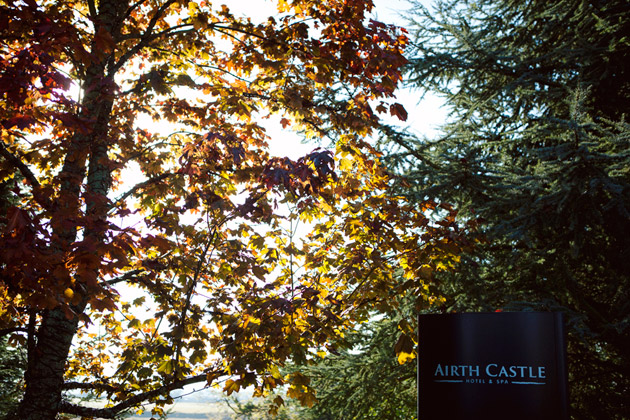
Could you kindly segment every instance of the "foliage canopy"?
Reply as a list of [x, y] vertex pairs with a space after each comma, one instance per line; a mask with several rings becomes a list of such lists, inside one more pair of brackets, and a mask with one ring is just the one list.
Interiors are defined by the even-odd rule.
[[[354, 321], [365, 319], [373, 306], [384, 310], [398, 303], [391, 297], [412, 293], [420, 306], [433, 295], [429, 286], [434, 272], [456, 260], [459, 235], [451, 208], [428, 201], [419, 205], [391, 192], [392, 176], [383, 168], [379, 153], [364, 140], [378, 122], [379, 112], [405, 119], [405, 109], [392, 98], [400, 79], [407, 39], [404, 30], [369, 19], [372, 2], [349, 0], [278, 0], [268, 18], [238, 17], [227, 6], [205, 1], [160, 0], [6, 1], [0, 6], [1, 59], [0, 64], [1, 177], [11, 188], [15, 201], [5, 212], [0, 251], [0, 325], [15, 346], [24, 346], [28, 354], [24, 398], [17, 415], [22, 419], [52, 419], [59, 414], [114, 418], [149, 401], [157, 404], [153, 411], [159, 415], [172, 390], [193, 383], [218, 384], [229, 394], [252, 384], [259, 395], [287, 382], [290, 395], [312, 405], [314, 397], [303, 374], [280, 375], [278, 369], [288, 359], [303, 361], [324, 344], [332, 345]], [[310, 138], [329, 139], [335, 146], [333, 150], [318, 149], [297, 160], [270, 156], [263, 122], [276, 118], [282, 126]], [[105, 401], [98, 409], [73, 403], [64, 392], [86, 390]], [[302, 244], [291, 240], [293, 225], [309, 221], [314, 233]], [[393, 272], [401, 267], [408, 282], [395, 282]]]

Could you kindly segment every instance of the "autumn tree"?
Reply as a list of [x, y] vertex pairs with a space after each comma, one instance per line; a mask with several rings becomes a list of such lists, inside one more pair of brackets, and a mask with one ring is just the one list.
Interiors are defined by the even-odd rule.
[[540, 310], [565, 312], [569, 333], [570, 389], [573, 419], [627, 418], [630, 414], [627, 396], [630, 388], [630, 308], [628, 304], [630, 287], [630, 217], [630, 155], [628, 107], [630, 45], [628, 41], [630, 4], [626, 1], [597, 1], [563, 0], [558, 2], [491, 0], [485, 1], [437, 1], [432, 11], [418, 6], [414, 15], [414, 47], [408, 69], [411, 86], [442, 95], [452, 113], [439, 138], [427, 139], [390, 129], [386, 142], [390, 167], [406, 175], [420, 201], [430, 198], [451, 202], [458, 208], [460, 220], [482, 218], [479, 247], [464, 256], [458, 272], [441, 277], [441, 290], [449, 298], [444, 311]]
[[[341, 419], [356, 420], [373, 419], [406, 420], [415, 419], [417, 409], [416, 364], [414, 358], [397, 348], [403, 343], [400, 339], [402, 330], [413, 329], [409, 323], [417, 312], [414, 305], [403, 305], [397, 312], [375, 314], [369, 321], [362, 323], [344, 336], [343, 343], [339, 343], [334, 352], [322, 351], [307, 364], [301, 365], [289, 364], [283, 369], [287, 372], [298, 371], [307, 375], [317, 397], [317, 403], [310, 407], [293, 407], [293, 418], [304, 420], [332, 420]], [[272, 394], [263, 399], [255, 399], [242, 403], [229, 404], [235, 412], [247, 419], [254, 413], [267, 413], [269, 406], [277, 396]]]
[[[348, 0], [279, 0], [266, 16], [239, 17], [226, 6], [207, 1], [147, 0], [5, 1], [1, 7], [0, 110], [2, 181], [11, 185], [14, 203], [6, 208], [1, 242], [0, 328], [27, 351], [24, 397], [15, 417], [22, 419], [53, 419], [60, 414], [111, 419], [151, 401], [155, 415], [171, 400], [170, 391], [194, 383], [222, 386], [228, 394], [250, 385], [258, 396], [286, 383], [289, 395], [308, 405], [315, 401], [306, 377], [298, 372], [285, 377], [278, 370], [286, 360], [305, 361], [319, 347], [333, 344], [353, 322], [369, 318], [370, 308], [393, 308], [397, 296], [414, 295], [418, 305], [431, 298], [432, 273], [455, 258], [459, 234], [451, 208], [428, 201], [419, 205], [389, 191], [394, 178], [385, 170], [378, 153], [365, 141], [383, 112], [405, 118], [405, 109], [393, 101], [393, 92], [400, 80], [407, 38], [403, 30], [369, 19], [372, 2]], [[308, 138], [326, 139], [332, 150], [317, 149], [298, 160], [270, 156], [263, 122], [274, 120]], [[284, 225], [310, 222], [313, 233], [304, 242], [288, 241]], [[102, 400], [102, 407], [85, 407], [69, 398], [76, 391], [88, 391]], [[402, 269], [406, 282], [395, 281], [393, 272]]]

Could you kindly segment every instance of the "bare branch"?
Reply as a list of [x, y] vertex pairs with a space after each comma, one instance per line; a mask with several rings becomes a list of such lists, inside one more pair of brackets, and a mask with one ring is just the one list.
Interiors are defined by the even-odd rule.
[[[213, 24], [213, 29], [218, 29], [229, 30], [233, 31], [259, 39], [268, 39], [263, 35], [257, 34], [241, 28], [233, 26], [224, 26], [216, 24], [214, 26]], [[285, 43], [281, 43], [277, 41], [273, 42], [280, 45], [286, 45]], [[227, 34], [226, 32], [220, 31], [222, 33]]]
[[88, 5], [91, 19], [95, 19], [98, 13], [95, 5], [94, 0], [88, 0]]
[[10, 328], [0, 329], [0, 337], [13, 333], [18, 332], [28, 332], [28, 329], [24, 327], [14, 327]]
[[123, 275], [119, 277], [104, 281], [104, 283], [110, 286], [123, 282], [130, 280], [136, 279], [139, 274], [143, 272], [143, 270], [136, 269], [126, 273]]
[[77, 389], [86, 390], [100, 390], [113, 393], [120, 390], [117, 387], [110, 385], [102, 383], [93, 383], [71, 382], [67, 382], [62, 385], [63, 390], [73, 390]]
[[123, 20], [130, 16], [133, 11], [147, 1], [148, 0], [140, 0], [130, 6], [129, 7], [127, 11], [123, 17]]
[[21, 159], [13, 154], [5, 147], [3, 143], [0, 143], [0, 155], [6, 159], [10, 163], [15, 166], [31, 185], [34, 188], [40, 188], [39, 182], [32, 171], [30, 169]]

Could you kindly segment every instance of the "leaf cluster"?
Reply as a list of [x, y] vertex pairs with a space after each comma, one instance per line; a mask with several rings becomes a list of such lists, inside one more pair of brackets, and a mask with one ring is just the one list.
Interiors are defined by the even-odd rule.
[[[346, 330], [368, 317], [372, 306], [383, 310], [397, 306], [396, 296], [416, 294], [419, 307], [439, 297], [431, 286], [434, 273], [452, 265], [465, 242], [452, 208], [429, 200], [419, 205], [390, 190], [396, 178], [385, 169], [379, 153], [364, 140], [376, 127], [380, 113], [406, 118], [406, 110], [394, 100], [394, 90], [401, 81], [407, 37], [405, 30], [369, 19], [372, 2], [331, 0], [323, 2], [308, 0], [278, 1], [267, 19], [235, 15], [229, 8], [205, 1], [145, 0], [134, 2], [116, 0], [52, 2], [10, 1], [0, 6], [0, 173], [3, 180], [21, 184], [13, 190], [16, 199], [5, 210], [0, 249], [2, 323], [28, 351], [25, 395], [19, 409], [21, 418], [53, 419], [59, 414], [111, 418], [153, 402], [153, 415], [161, 415], [172, 400], [171, 391], [196, 382], [219, 386], [228, 394], [253, 385], [257, 396], [287, 384], [289, 395], [310, 406], [315, 400], [308, 378], [298, 372], [285, 376], [277, 372], [287, 361], [308, 361], [316, 350], [342, 339]], [[306, 138], [333, 141], [334, 150], [318, 149], [299, 159], [270, 156], [264, 122], [275, 120]], [[95, 408], [73, 402], [70, 395], [78, 389], [100, 399], [102, 406]], [[293, 225], [311, 223], [314, 233], [302, 243], [293, 242]], [[399, 270], [406, 276], [403, 284], [392, 280]]]

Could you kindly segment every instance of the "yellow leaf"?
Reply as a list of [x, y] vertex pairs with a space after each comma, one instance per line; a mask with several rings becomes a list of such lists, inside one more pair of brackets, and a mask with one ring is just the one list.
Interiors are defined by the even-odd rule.
[[353, 165], [351, 160], [347, 158], [342, 158], [340, 161], [339, 166], [341, 171], [349, 171], [351, 170]]
[[276, 365], [272, 365], [269, 370], [270, 370], [270, 372], [275, 379], [282, 379], [283, 377], [278, 368]]
[[225, 383], [224, 390], [228, 396], [232, 394], [231, 393], [240, 391], [240, 383], [231, 379], [228, 379]]
[[171, 360], [166, 360], [168, 361], [165, 361], [158, 367], [157, 372], [166, 374], [167, 375], [171, 374], [173, 369], [173, 365]]
[[411, 360], [413, 360], [415, 357], [416, 356], [412, 353], [401, 352], [400, 354], [399, 352], [397, 359], [399, 364], [404, 364]]
[[395, 351], [397, 355], [397, 359], [399, 364], [403, 364], [415, 358], [414, 341], [406, 334], [401, 334], [395, 346]]

